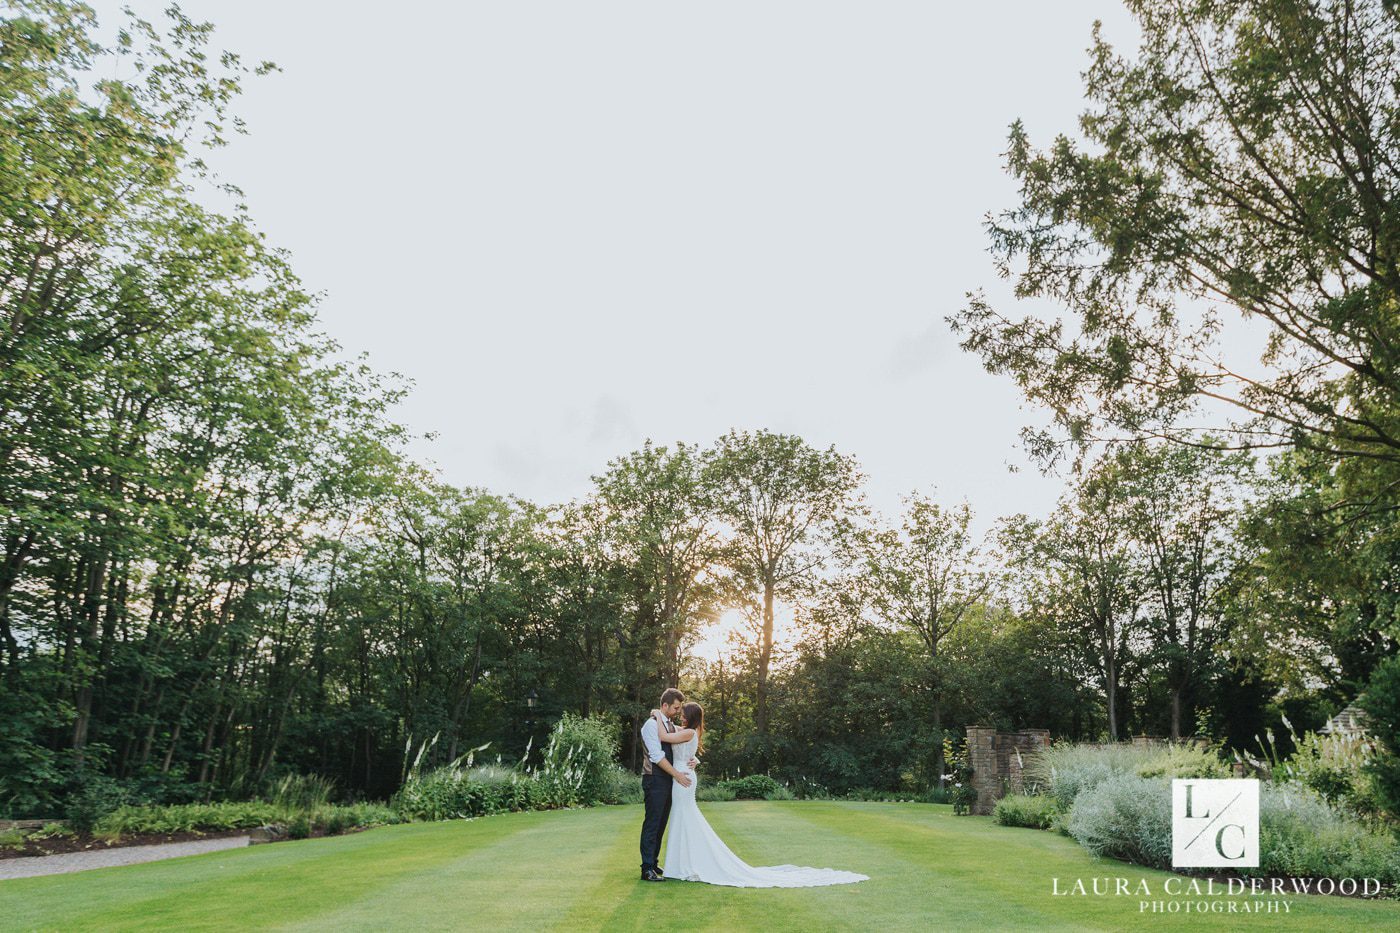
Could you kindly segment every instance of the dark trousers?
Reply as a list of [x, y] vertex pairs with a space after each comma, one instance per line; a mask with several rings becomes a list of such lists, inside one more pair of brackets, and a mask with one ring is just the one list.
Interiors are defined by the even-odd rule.
[[672, 778], [668, 775], [655, 773], [642, 776], [644, 815], [640, 843], [642, 870], [657, 869], [663, 834], [668, 821], [672, 798]]

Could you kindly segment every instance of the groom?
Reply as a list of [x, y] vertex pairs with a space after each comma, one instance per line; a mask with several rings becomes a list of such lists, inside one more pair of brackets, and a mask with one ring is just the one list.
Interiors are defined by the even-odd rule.
[[[648, 881], [665, 881], [657, 864], [663, 835], [671, 808], [673, 781], [679, 781], [684, 788], [690, 786], [691, 778], [673, 768], [673, 744], [660, 742], [658, 728], [668, 732], [675, 731], [671, 721], [680, 711], [686, 699], [679, 689], [667, 688], [661, 696], [659, 706], [665, 720], [659, 728], [657, 720], [649, 715], [639, 731], [646, 754], [643, 761], [642, 780], [644, 803], [644, 818], [640, 839], [642, 879]], [[699, 762], [691, 758], [690, 767], [694, 768]]]

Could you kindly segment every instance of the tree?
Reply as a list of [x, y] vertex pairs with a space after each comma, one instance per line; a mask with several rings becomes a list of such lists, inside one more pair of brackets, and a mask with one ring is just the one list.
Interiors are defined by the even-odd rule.
[[1098, 681], [1103, 694], [1109, 740], [1119, 739], [1121, 722], [1120, 692], [1141, 642], [1143, 576], [1128, 533], [1125, 498], [1108, 470], [1101, 470], [1084, 476], [1062, 499], [1053, 517], [1040, 523], [1016, 516], [1001, 528], [1001, 542], [1009, 566], [1023, 580], [1023, 597], [1027, 611], [1050, 635], [1063, 639], [1082, 659]]
[[1230, 586], [1231, 650], [1273, 680], [1298, 693], [1319, 687], [1336, 710], [1354, 700], [1380, 662], [1400, 651], [1400, 626], [1396, 622], [1400, 599], [1392, 582], [1400, 562], [1400, 532], [1389, 509], [1366, 506], [1387, 495], [1378, 461], [1336, 461], [1316, 451], [1300, 450], [1272, 457], [1257, 484], [1257, 493], [1238, 519], [1239, 546], [1248, 556], [1235, 570]]
[[940, 647], [946, 637], [968, 618], [973, 608], [987, 597], [994, 578], [969, 530], [972, 514], [968, 505], [946, 510], [930, 499], [916, 494], [905, 498], [905, 512], [901, 529], [879, 528], [861, 536], [864, 577], [861, 581], [875, 615], [887, 624], [906, 628], [918, 635], [928, 661], [935, 772], [940, 788], [943, 783], [943, 733], [944, 690]]
[[639, 752], [636, 737], [642, 715], [664, 687], [678, 684], [686, 639], [692, 637], [697, 619], [712, 615], [712, 581], [708, 578], [718, 548], [718, 527], [703, 490], [703, 466], [698, 449], [680, 442], [672, 448], [646, 443], [642, 449], [611, 461], [606, 472], [594, 478], [595, 490], [586, 507], [596, 511], [610, 557], [625, 569], [628, 589], [627, 611], [613, 620], [613, 630], [623, 667], [622, 677], [630, 696], [626, 750], [635, 762]]
[[1134, 444], [1118, 449], [1104, 466], [1102, 482], [1116, 485], [1126, 500], [1127, 527], [1144, 564], [1144, 584], [1152, 607], [1144, 623], [1151, 644], [1149, 661], [1163, 668], [1170, 701], [1170, 735], [1173, 740], [1181, 739], [1183, 722], [1195, 721], [1182, 713], [1202, 670], [1225, 635], [1222, 596], [1233, 570], [1235, 498], [1240, 475], [1247, 465], [1242, 459], [1192, 447]]
[[856, 493], [863, 478], [855, 461], [831, 448], [817, 451], [796, 436], [760, 431], [752, 433], [732, 431], [717, 441], [705, 467], [706, 484], [716, 511], [733, 537], [725, 559], [739, 586], [757, 595], [762, 609], [762, 627], [757, 672], [755, 726], [760, 741], [766, 741], [768, 730], [768, 682], [773, 650], [774, 603], [779, 599], [795, 599], [823, 563], [835, 532], [856, 507]]
[[[1143, 37], [1136, 59], [1117, 54], [1096, 31], [1084, 88], [1093, 105], [1081, 120], [1083, 144], [1061, 136], [1045, 151], [1034, 150], [1019, 122], [1012, 127], [1007, 165], [1021, 185], [1020, 205], [988, 223], [1001, 273], [1015, 276], [1017, 296], [1053, 298], [1071, 313], [1073, 322], [1005, 318], [979, 296], [950, 320], [991, 371], [1011, 374], [1029, 398], [1050, 407], [1065, 436], [1030, 435], [1036, 451], [1050, 457], [1066, 439], [1079, 445], [1117, 434], [1164, 437], [1212, 446], [1307, 447], [1333, 457], [1360, 457], [1400, 464], [1400, 317], [1400, 203], [1400, 54], [1397, 6], [1384, 0], [1265, 1], [1130, 0]], [[1225, 352], [1245, 320], [1262, 323], [1268, 335], [1258, 366], [1244, 367]], [[1237, 414], [1244, 422], [1211, 424], [1182, 417], [1203, 402], [1209, 415]]]

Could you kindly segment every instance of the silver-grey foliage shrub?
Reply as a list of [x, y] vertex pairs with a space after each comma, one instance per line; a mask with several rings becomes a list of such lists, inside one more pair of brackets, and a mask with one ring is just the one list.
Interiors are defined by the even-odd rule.
[[1077, 794], [1065, 825], [1069, 834], [1093, 855], [1116, 858], [1154, 867], [1170, 868], [1172, 852], [1170, 780], [1163, 777], [1143, 778], [1134, 774], [1114, 773]]

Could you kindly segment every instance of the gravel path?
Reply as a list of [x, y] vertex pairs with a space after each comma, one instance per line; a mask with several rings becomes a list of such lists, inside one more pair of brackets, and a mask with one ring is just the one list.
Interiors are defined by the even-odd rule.
[[0, 859], [0, 881], [7, 879], [76, 872], [93, 869], [146, 862], [247, 846], [250, 841], [248, 835], [165, 844], [118, 847], [97, 851], [78, 852], [47, 856]]

